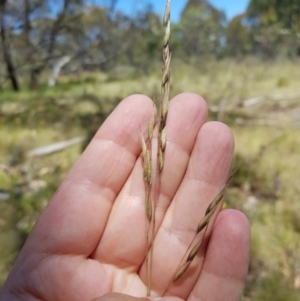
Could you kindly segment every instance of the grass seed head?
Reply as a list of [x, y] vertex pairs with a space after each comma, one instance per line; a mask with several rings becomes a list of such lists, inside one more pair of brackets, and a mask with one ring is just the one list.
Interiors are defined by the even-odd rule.
[[225, 185], [215, 198], [210, 204], [207, 209], [205, 214], [209, 214], [210, 212], [215, 211], [216, 208], [221, 201], [223, 199], [226, 188], [226, 185]]
[[154, 116], [152, 116], [149, 123], [148, 128], [148, 138], [151, 142], [153, 136], [154, 124]]
[[211, 218], [214, 213], [214, 211], [210, 211], [209, 213], [205, 215], [203, 219], [202, 218], [198, 225], [197, 230], [197, 234], [201, 232], [208, 224]]
[[170, 19], [170, 0], [167, 0], [166, 5], [164, 16], [163, 21], [163, 25], [166, 26], [167, 26], [168, 23]]
[[151, 158], [151, 151], [149, 151], [151, 150], [147, 151], [147, 164], [146, 177], [146, 181], [151, 187], [152, 181], [152, 173]]
[[187, 263], [189, 261], [192, 261], [198, 253], [202, 246], [203, 241], [205, 236], [205, 233], [204, 233], [201, 238], [200, 240], [194, 247], [191, 251], [187, 259]]
[[149, 221], [150, 223], [152, 219], [152, 203], [150, 197], [148, 197], [146, 203], [146, 211], [147, 217]]
[[178, 270], [178, 271], [175, 277], [174, 276], [173, 283], [174, 283], [180, 279], [185, 273], [188, 269], [191, 263], [191, 261], [187, 262]]
[[161, 148], [164, 152], [166, 148], [166, 128], [164, 128], [161, 133], [160, 137], [161, 143]]
[[159, 149], [158, 152], [158, 162], [159, 172], [161, 172], [163, 168], [164, 164], [163, 152], [162, 149]]
[[142, 134], [141, 137], [141, 141], [142, 151], [142, 155], [143, 161], [146, 161], [147, 157], [147, 147], [146, 142]]

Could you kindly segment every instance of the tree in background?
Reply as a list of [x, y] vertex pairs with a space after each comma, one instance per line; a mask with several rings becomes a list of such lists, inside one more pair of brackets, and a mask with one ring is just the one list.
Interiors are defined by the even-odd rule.
[[[54, 5], [53, 1], [35, 0], [10, 0], [6, 1], [1, 0], [2, 24], [1, 28], [4, 29], [6, 45], [3, 50], [7, 66], [12, 61], [8, 55], [12, 51], [4, 51], [9, 48], [7, 36], [10, 36], [16, 57], [16, 61], [15, 74], [21, 70], [27, 74], [29, 73], [30, 86], [33, 90], [38, 87], [39, 81], [41, 74], [52, 61], [64, 55], [64, 48], [57, 46], [64, 41], [63, 35], [73, 30], [77, 25], [77, 20], [82, 11], [83, 0], [63, 0], [55, 3]], [[11, 71], [8, 73], [11, 79]]]
[[269, 23], [280, 22], [282, 27], [287, 29], [291, 29], [295, 27], [300, 20], [300, 2], [297, 0], [251, 0], [248, 7], [248, 14], [251, 16], [261, 16], [261, 21], [265, 23]]
[[108, 70], [113, 64], [115, 59], [120, 56], [126, 51], [130, 41], [125, 41], [125, 37], [131, 29], [131, 21], [129, 18], [118, 12], [112, 14], [111, 7], [108, 12], [106, 8], [97, 6], [90, 6], [84, 15], [82, 15], [81, 24], [83, 32], [83, 37], [84, 43], [80, 46], [84, 45], [85, 49], [78, 58], [82, 68], [92, 70]]
[[6, 67], [9, 80], [10, 79], [12, 86], [15, 91], [19, 91], [19, 85], [17, 77], [16, 69], [14, 63], [12, 53], [12, 47], [11, 47], [9, 31], [6, 24], [5, 19], [7, 11], [7, 0], [0, 0], [0, 29], [2, 48], [4, 60]]
[[253, 52], [253, 48], [254, 42], [253, 38], [252, 29], [246, 21], [247, 17], [246, 13], [244, 13], [234, 17], [229, 23], [226, 29], [226, 35], [227, 55], [237, 57], [242, 57], [248, 54]]
[[225, 23], [226, 21], [225, 14], [212, 6], [208, 1], [202, 0], [189, 0], [182, 13], [180, 23], [175, 27], [175, 31], [174, 35], [176, 35], [178, 40], [175, 42], [175, 46], [180, 44], [183, 49], [183, 53], [187, 56], [200, 56], [209, 54], [216, 55], [220, 54], [225, 42]]
[[143, 69], [146, 73], [153, 64], [153, 61], [160, 59], [159, 54], [162, 47], [162, 43], [163, 29], [161, 23], [161, 19], [153, 10], [152, 6], [148, 5], [143, 12], [138, 13], [136, 18], [132, 22], [132, 27], [130, 32], [128, 32], [128, 38], [133, 38], [133, 42], [131, 46], [128, 50], [126, 54], [127, 60], [129, 64]]
[[[127, 64], [133, 66], [138, 66], [145, 70], [152, 64], [150, 58], [156, 57], [161, 47], [161, 21], [159, 16], [155, 14], [151, 6], [147, 6], [143, 11], [139, 11], [135, 16], [127, 16], [116, 10], [117, 0], [106, 1], [104, 6], [91, 5], [90, 1], [80, 0], [61, 0], [56, 2], [40, 0], [8, 0], [6, 9], [2, 15], [7, 24], [6, 29], [6, 35], [10, 34], [12, 42], [12, 49], [16, 56], [16, 64], [14, 78], [15, 80], [18, 74], [27, 80], [31, 89], [36, 89], [39, 85], [39, 81], [44, 71], [53, 69], [48, 82], [50, 86], [55, 85], [62, 68], [72, 61], [72, 70], [100, 70], [107, 71], [119, 64]], [[6, 64], [12, 66], [11, 51], [6, 51], [4, 57]], [[10, 75], [14, 69], [10, 67]], [[9, 46], [6, 38], [6, 45]]]
[[[28, 48], [28, 52], [32, 60], [30, 74], [30, 86], [33, 90], [38, 87], [40, 75], [47, 66], [49, 62], [66, 55], [64, 48], [58, 46], [70, 31], [76, 30], [78, 19], [82, 11], [81, 8], [83, 4], [83, 0], [63, 0], [60, 7], [56, 8], [55, 16], [53, 18], [53, 4], [50, 2], [38, 0], [38, 7], [41, 11], [37, 16], [32, 18], [28, 15], [24, 14], [25, 18], [24, 24], [28, 23], [30, 30], [28, 31], [24, 31], [25, 40], [27, 41]], [[25, 5], [25, 9], [29, 14], [34, 15], [36, 9], [31, 9]], [[24, 4], [29, 3], [28, 0], [24, 0]], [[24, 26], [25, 29], [28, 26]]]
[[[128, 16], [116, 9], [117, 0], [103, 0], [100, 4], [89, 0], [58, 0], [54, 2], [49, 0], [0, 0], [1, 59], [6, 66], [0, 70], [0, 76], [9, 79], [14, 90], [19, 90], [18, 76], [24, 82], [28, 82], [31, 89], [37, 88], [42, 75], [47, 72], [50, 76], [48, 83], [52, 86], [56, 83], [62, 70], [66, 72], [73, 72], [83, 70], [93, 70], [109, 71], [118, 66], [130, 66], [142, 72], [150, 71], [154, 61], [160, 62], [161, 37], [162, 33], [161, 18], [145, 0], [140, 0], [137, 11]], [[293, 57], [300, 52], [300, 0], [251, 0], [246, 12], [234, 18], [228, 23], [223, 12], [217, 9], [207, 0], [189, 0], [182, 13], [181, 18], [177, 24], [173, 24], [172, 44], [177, 58], [184, 59], [207, 56], [218, 57], [228, 56], [241, 57], [248, 55], [262, 55], [266, 57], [275, 57], [279, 55], [289, 55]]]
[[270, 56], [274, 56], [281, 52], [281, 53], [285, 53], [291, 56], [295, 56], [299, 52], [300, 42], [300, 0], [251, 0], [248, 7], [247, 12], [249, 19], [253, 24], [253, 28], [257, 44], [263, 52]]

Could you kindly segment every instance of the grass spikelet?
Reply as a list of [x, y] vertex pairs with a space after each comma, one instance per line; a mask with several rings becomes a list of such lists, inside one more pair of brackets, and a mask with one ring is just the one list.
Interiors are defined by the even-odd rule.
[[154, 116], [152, 116], [149, 123], [148, 128], [148, 139], [151, 141], [153, 137], [154, 126], [155, 122]]
[[151, 222], [152, 218], [152, 203], [151, 198], [147, 198], [146, 203], [146, 214], [149, 222]]
[[202, 246], [203, 241], [206, 233], [204, 233], [199, 241], [194, 247], [191, 251], [187, 259], [187, 262], [192, 262], [192, 261], [198, 253], [200, 250]]
[[174, 278], [173, 283], [180, 279], [185, 273], [188, 269], [191, 263], [191, 261], [187, 262], [178, 270], [178, 271]]
[[226, 184], [214, 199], [208, 207], [203, 218], [199, 223], [197, 229], [197, 234], [201, 232], [208, 224], [211, 218], [215, 212], [219, 204], [223, 198], [226, 188]]
[[163, 41], [163, 67], [161, 87], [163, 92], [163, 97], [160, 106], [160, 118], [159, 135], [161, 140], [161, 135], [166, 125], [167, 114], [168, 112], [168, 107], [170, 96], [170, 84], [171, 70], [170, 66], [171, 62], [171, 58], [170, 43], [169, 44], [170, 36], [170, 4], [171, 6], [170, 0], [167, 0], [166, 7], [163, 20], [163, 24], [165, 28], [165, 33]]
[[[198, 225], [193, 238], [177, 268], [172, 278], [164, 292], [163, 297], [172, 284], [179, 280], [187, 271], [190, 265], [201, 249], [209, 224], [216, 211], [224, 196], [228, 185], [232, 175], [231, 175], [224, 186], [209, 205], [206, 211], [204, 217], [200, 221]], [[195, 244], [197, 238], [200, 233], [202, 233], [197, 243]], [[185, 261], [184, 260], [185, 257], [187, 257]]]
[[[161, 87], [163, 92], [163, 96], [160, 105], [159, 135], [158, 144], [160, 150], [163, 155], [165, 150], [166, 144], [166, 122], [167, 118], [168, 108], [170, 97], [170, 86], [171, 70], [170, 66], [171, 62], [171, 54], [169, 41], [170, 39], [170, 0], [167, 0], [167, 2], [163, 22], [164, 27], [165, 25], [165, 32], [163, 46], [163, 63], [162, 78]], [[162, 164], [163, 167], [163, 161]]]

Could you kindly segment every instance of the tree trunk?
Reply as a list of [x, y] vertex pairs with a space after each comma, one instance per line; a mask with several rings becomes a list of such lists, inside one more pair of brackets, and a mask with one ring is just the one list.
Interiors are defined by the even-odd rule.
[[39, 84], [39, 79], [43, 66], [42, 68], [38, 67], [37, 68], [33, 68], [31, 71], [30, 78], [30, 89], [32, 90], [36, 90], [38, 88]]
[[13, 63], [13, 62], [10, 45], [8, 37], [8, 33], [6, 29], [5, 30], [4, 20], [4, 16], [5, 10], [6, 0], [2, 0], [1, 2], [0, 0], [0, 26], [1, 38], [2, 46], [3, 50], [4, 60], [6, 64], [7, 73], [12, 85], [14, 91], [19, 91], [19, 86], [15, 67]]
[[56, 83], [58, 79], [62, 68], [71, 61], [71, 57], [69, 56], [64, 56], [54, 65], [53, 70], [51, 76], [48, 81], [48, 86], [50, 87], [55, 86]]
[[[30, 89], [34, 90], [38, 88], [40, 75], [45, 68], [47, 64], [47, 63], [51, 58], [55, 49], [56, 45], [56, 39], [58, 34], [61, 29], [60, 27], [65, 18], [66, 13], [71, 1], [72, 0], [64, 0], [63, 8], [61, 12], [58, 14], [57, 18], [54, 22], [53, 26], [50, 33], [48, 49], [47, 50], [47, 59], [44, 60], [44, 63], [40, 64], [39, 66], [35, 67], [31, 70], [30, 77]], [[28, 28], [26, 29], [29, 30], [30, 28], [30, 22], [27, 14], [29, 9], [29, 2], [25, 0], [24, 3], [26, 7], [27, 11], [26, 13], [25, 11], [25, 24], [27, 23]], [[29, 42], [29, 37], [28, 40]]]
[[30, 5], [29, 0], [24, 0], [24, 33], [25, 39], [27, 46], [31, 46], [29, 35], [30, 33], [31, 26], [29, 17], [30, 13]]

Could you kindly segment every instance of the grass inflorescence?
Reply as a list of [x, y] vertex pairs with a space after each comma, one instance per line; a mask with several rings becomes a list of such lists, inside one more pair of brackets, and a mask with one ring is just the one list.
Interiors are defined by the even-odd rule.
[[[153, 173], [152, 162], [152, 141], [155, 121], [153, 117], [150, 121], [148, 127], [148, 136], [146, 141], [142, 135], [141, 141], [142, 147], [142, 156], [145, 187], [145, 207], [147, 221], [146, 234], [146, 278], [147, 296], [151, 295], [152, 260], [153, 254], [153, 247], [155, 228], [155, 210], [157, 206], [161, 183], [161, 177], [164, 165], [166, 147], [167, 145], [167, 134], [166, 130], [168, 110], [170, 98], [171, 82], [171, 58], [172, 56], [170, 48], [170, 0], [167, 0], [166, 7], [163, 19], [163, 24], [165, 28], [165, 32], [163, 40], [163, 62], [161, 86], [162, 92], [162, 97], [159, 106], [159, 116], [157, 124], [158, 128], [157, 161], [157, 172]], [[221, 202], [223, 198], [230, 179], [227, 182], [208, 207], [203, 218], [200, 221], [196, 229], [194, 238], [192, 240], [163, 294], [164, 295], [172, 285], [184, 275], [201, 248], [210, 222]], [[157, 180], [155, 199], [151, 198], [151, 192], [153, 185], [153, 176], [155, 173]], [[201, 233], [201, 236], [196, 243], [196, 239]], [[148, 250], [150, 245], [150, 253]]]
[[[166, 125], [170, 95], [170, 89], [171, 85], [170, 78], [171, 54], [169, 41], [170, 39], [170, 0], [167, 0], [166, 7], [163, 19], [163, 24], [165, 28], [165, 33], [163, 41], [163, 62], [161, 86], [163, 95], [159, 105], [159, 115], [157, 123], [158, 127], [157, 164], [157, 189], [154, 200], [151, 199], [152, 179], [153, 174], [152, 167], [152, 141], [154, 126], [156, 123], [154, 117], [150, 120], [148, 128], [148, 134], [147, 141], [145, 141], [142, 135], [142, 156], [146, 194], [145, 204], [147, 221], [146, 236], [146, 276], [147, 296], [150, 296], [151, 292], [151, 278], [153, 250], [153, 244], [155, 228], [155, 209], [157, 205], [161, 182], [161, 175], [164, 164], [164, 157], [166, 146]], [[148, 245], [152, 245], [149, 255], [148, 249]]]

